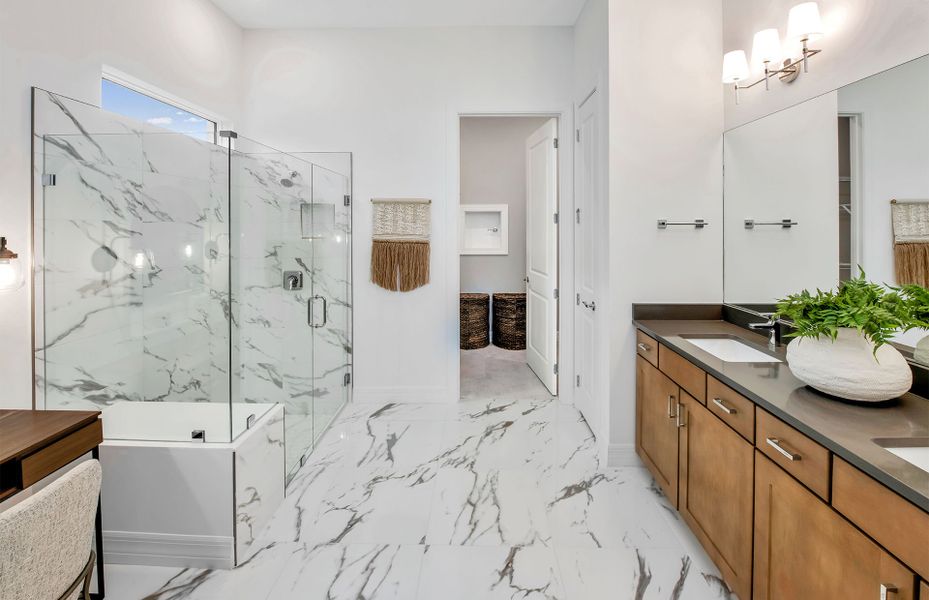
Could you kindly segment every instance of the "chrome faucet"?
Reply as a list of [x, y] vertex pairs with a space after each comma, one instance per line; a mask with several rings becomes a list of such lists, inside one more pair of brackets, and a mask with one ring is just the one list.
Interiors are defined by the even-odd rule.
[[776, 350], [780, 336], [780, 330], [778, 322], [773, 313], [759, 313], [760, 315], [768, 318], [767, 322], [757, 323], [749, 323], [748, 325], [749, 329], [756, 330], [769, 330], [768, 345], [769, 350]]

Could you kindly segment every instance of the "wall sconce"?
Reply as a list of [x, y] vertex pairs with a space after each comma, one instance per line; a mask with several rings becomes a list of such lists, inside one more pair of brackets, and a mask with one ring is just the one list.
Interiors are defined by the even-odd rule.
[[0, 293], [14, 290], [19, 288], [23, 283], [21, 263], [18, 258], [18, 254], [10, 250], [7, 246], [7, 239], [4, 237], [0, 237]]
[[797, 59], [786, 58], [778, 69], [771, 66], [782, 62], [782, 50], [780, 38], [777, 29], [766, 29], [756, 33], [753, 40], [752, 61], [756, 66], [762, 66], [764, 70], [764, 77], [746, 85], [740, 85], [739, 82], [748, 79], [750, 72], [747, 58], [743, 49], [724, 54], [722, 82], [726, 84], [734, 84], [737, 105], [740, 100], [739, 91], [753, 87], [764, 82], [766, 91], [770, 89], [770, 78], [777, 75], [783, 83], [791, 83], [799, 76], [801, 63], [804, 72], [809, 72], [808, 59], [822, 51], [809, 48], [809, 42], [824, 34], [817, 2], [804, 2], [793, 7], [789, 12], [788, 18], [787, 39], [801, 42], [801, 57]]

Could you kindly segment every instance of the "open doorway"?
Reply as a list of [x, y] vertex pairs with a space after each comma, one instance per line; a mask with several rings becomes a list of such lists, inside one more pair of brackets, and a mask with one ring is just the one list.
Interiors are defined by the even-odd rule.
[[460, 192], [459, 220], [461, 313], [460, 398], [540, 398], [558, 395], [558, 188], [558, 119], [545, 116], [464, 116], [460, 118], [459, 178]]

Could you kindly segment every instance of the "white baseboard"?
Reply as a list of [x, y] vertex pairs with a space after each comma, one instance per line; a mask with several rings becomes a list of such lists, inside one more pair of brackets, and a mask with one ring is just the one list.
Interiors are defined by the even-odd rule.
[[357, 403], [385, 402], [406, 403], [433, 403], [438, 404], [451, 402], [448, 390], [444, 387], [398, 387], [372, 388], [354, 387], [353, 392], [353, 401]]
[[140, 532], [104, 531], [104, 558], [107, 563], [152, 566], [232, 569], [234, 566], [234, 538], [222, 536], [202, 536]]
[[634, 444], [611, 444], [608, 446], [607, 459], [607, 467], [641, 467], [642, 463], [636, 454]]

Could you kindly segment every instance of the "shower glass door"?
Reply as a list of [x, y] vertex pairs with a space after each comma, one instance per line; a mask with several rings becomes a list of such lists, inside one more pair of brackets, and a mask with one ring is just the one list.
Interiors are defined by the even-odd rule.
[[[261, 405], [278, 402], [285, 406], [285, 445], [288, 480], [296, 472], [322, 432], [347, 399], [350, 308], [348, 264], [350, 209], [344, 202], [350, 176], [312, 163], [307, 157], [284, 153], [242, 137], [226, 134], [224, 140], [230, 147], [230, 185], [232, 236], [231, 278], [233, 294], [233, 414], [248, 416], [253, 407], [261, 410]], [[233, 421], [233, 435], [238, 435], [238, 419]]]
[[317, 154], [305, 156], [312, 161], [313, 215], [313, 290], [318, 315], [314, 340], [315, 406], [314, 443], [323, 433], [349, 398], [351, 387], [351, 268], [350, 264], [351, 232], [351, 156], [346, 154]]

